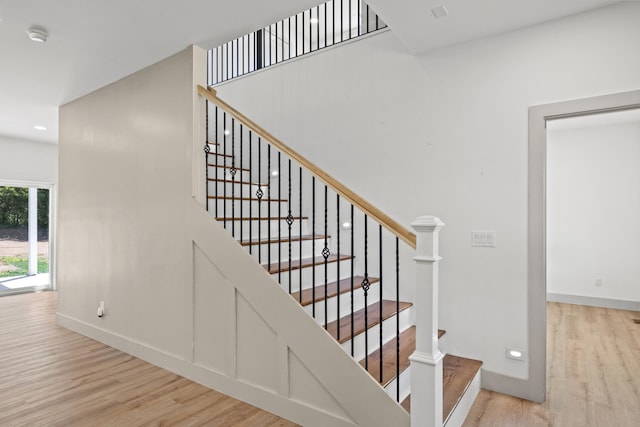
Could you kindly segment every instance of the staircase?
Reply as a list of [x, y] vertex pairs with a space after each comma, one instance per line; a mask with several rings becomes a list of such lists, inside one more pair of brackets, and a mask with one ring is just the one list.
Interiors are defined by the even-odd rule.
[[[271, 147], [247, 132], [252, 122], [236, 123], [236, 117], [244, 118], [234, 110], [226, 112], [215, 107], [214, 119], [215, 125], [205, 149], [206, 154], [208, 210], [305, 311], [339, 343], [385, 390], [389, 396], [411, 412], [411, 365], [409, 359], [416, 349], [415, 314], [410, 292], [401, 291], [401, 287], [413, 282], [414, 278], [400, 278], [399, 237], [383, 237], [383, 226], [377, 224], [365, 213], [362, 217], [354, 216], [354, 204], [344, 206], [339, 193], [328, 198], [328, 187], [322, 183], [318, 192], [315, 175], [303, 182], [303, 168], [292, 164], [291, 157], [285, 159], [283, 168], [281, 152], [271, 153]], [[479, 373], [482, 362], [446, 354], [443, 360], [443, 425], [452, 426], [461, 425], [479, 389]], [[438, 330], [439, 348], [445, 346], [446, 331]]]

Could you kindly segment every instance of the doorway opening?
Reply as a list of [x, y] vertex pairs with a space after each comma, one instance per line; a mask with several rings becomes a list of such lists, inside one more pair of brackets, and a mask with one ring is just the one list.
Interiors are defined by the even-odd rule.
[[587, 116], [602, 113], [640, 109], [640, 90], [621, 93], [529, 107], [529, 131], [528, 164], [529, 177], [528, 188], [528, 342], [530, 357], [528, 387], [530, 391], [531, 400], [544, 401], [546, 396], [547, 368], [546, 352], [547, 346], [546, 315], [547, 291], [547, 171], [548, 165], [547, 122], [564, 118]]
[[50, 270], [51, 259], [50, 252], [50, 204], [51, 196], [50, 188], [41, 188], [34, 186], [2, 185], [0, 189], [0, 295], [4, 295], [51, 289]]

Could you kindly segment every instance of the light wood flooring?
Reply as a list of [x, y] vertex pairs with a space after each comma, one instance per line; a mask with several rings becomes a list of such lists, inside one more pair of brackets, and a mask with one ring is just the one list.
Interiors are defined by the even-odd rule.
[[634, 323], [633, 319], [640, 319], [640, 312], [625, 311], [555, 303], [547, 303], [547, 399], [545, 403], [539, 404], [484, 390], [480, 392], [463, 426], [483, 426], [500, 427], [504, 426], [605, 427], [640, 427], [640, 324]]
[[55, 325], [54, 313], [57, 301], [57, 292], [0, 297], [0, 426], [247, 426], [295, 426], [290, 422], [205, 387], [119, 351]]

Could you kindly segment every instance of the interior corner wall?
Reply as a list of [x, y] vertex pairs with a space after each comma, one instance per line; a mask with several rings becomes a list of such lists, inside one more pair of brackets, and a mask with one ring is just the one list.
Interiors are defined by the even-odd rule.
[[547, 293], [569, 297], [584, 297], [640, 303], [640, 290], [638, 283], [640, 268], [636, 258], [640, 252], [640, 138], [640, 121], [552, 131], [548, 126], [547, 142]]
[[56, 184], [58, 180], [58, 145], [54, 144], [27, 140], [17, 139], [4, 136], [0, 136], [0, 181], [11, 182], [49, 184]]
[[[440, 265], [440, 326], [447, 330], [449, 352], [482, 360], [486, 370], [521, 379], [528, 378], [528, 363], [505, 358], [505, 347], [527, 350], [527, 187], [528, 107], [535, 105], [640, 89], [640, 25], [640, 3], [624, 2], [609, 7], [414, 57], [409, 55], [391, 31], [326, 50], [217, 86], [219, 96], [400, 222], [407, 225], [420, 215], [438, 215], [446, 224], [440, 236], [442, 261]], [[497, 248], [471, 248], [471, 230], [496, 230]]]
[[[142, 344], [181, 359], [189, 359], [192, 349], [192, 287], [186, 239], [186, 211], [192, 192], [191, 162], [194, 126], [194, 48], [189, 48], [173, 56], [65, 105], [60, 108], [58, 237], [57, 246], [57, 279], [59, 294], [58, 321], [64, 319]], [[95, 316], [99, 301], [104, 301], [107, 314], [101, 318]]]

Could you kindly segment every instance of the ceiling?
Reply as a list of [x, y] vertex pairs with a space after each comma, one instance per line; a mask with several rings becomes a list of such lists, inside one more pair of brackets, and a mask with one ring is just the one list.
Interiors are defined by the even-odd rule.
[[[56, 143], [58, 138], [58, 107], [175, 53], [192, 44], [210, 48], [317, 4], [321, 0], [179, 0], [18, 0], [0, 0], [0, 136]], [[413, 53], [419, 53], [527, 26], [617, 2], [613, 0], [410, 0], [368, 0], [370, 4]], [[40, 26], [49, 32], [49, 40], [43, 44], [30, 41], [25, 31], [32, 26]], [[451, 14], [437, 21], [430, 14], [431, 8], [444, 4]], [[35, 125], [45, 126], [47, 131], [34, 130]]]

